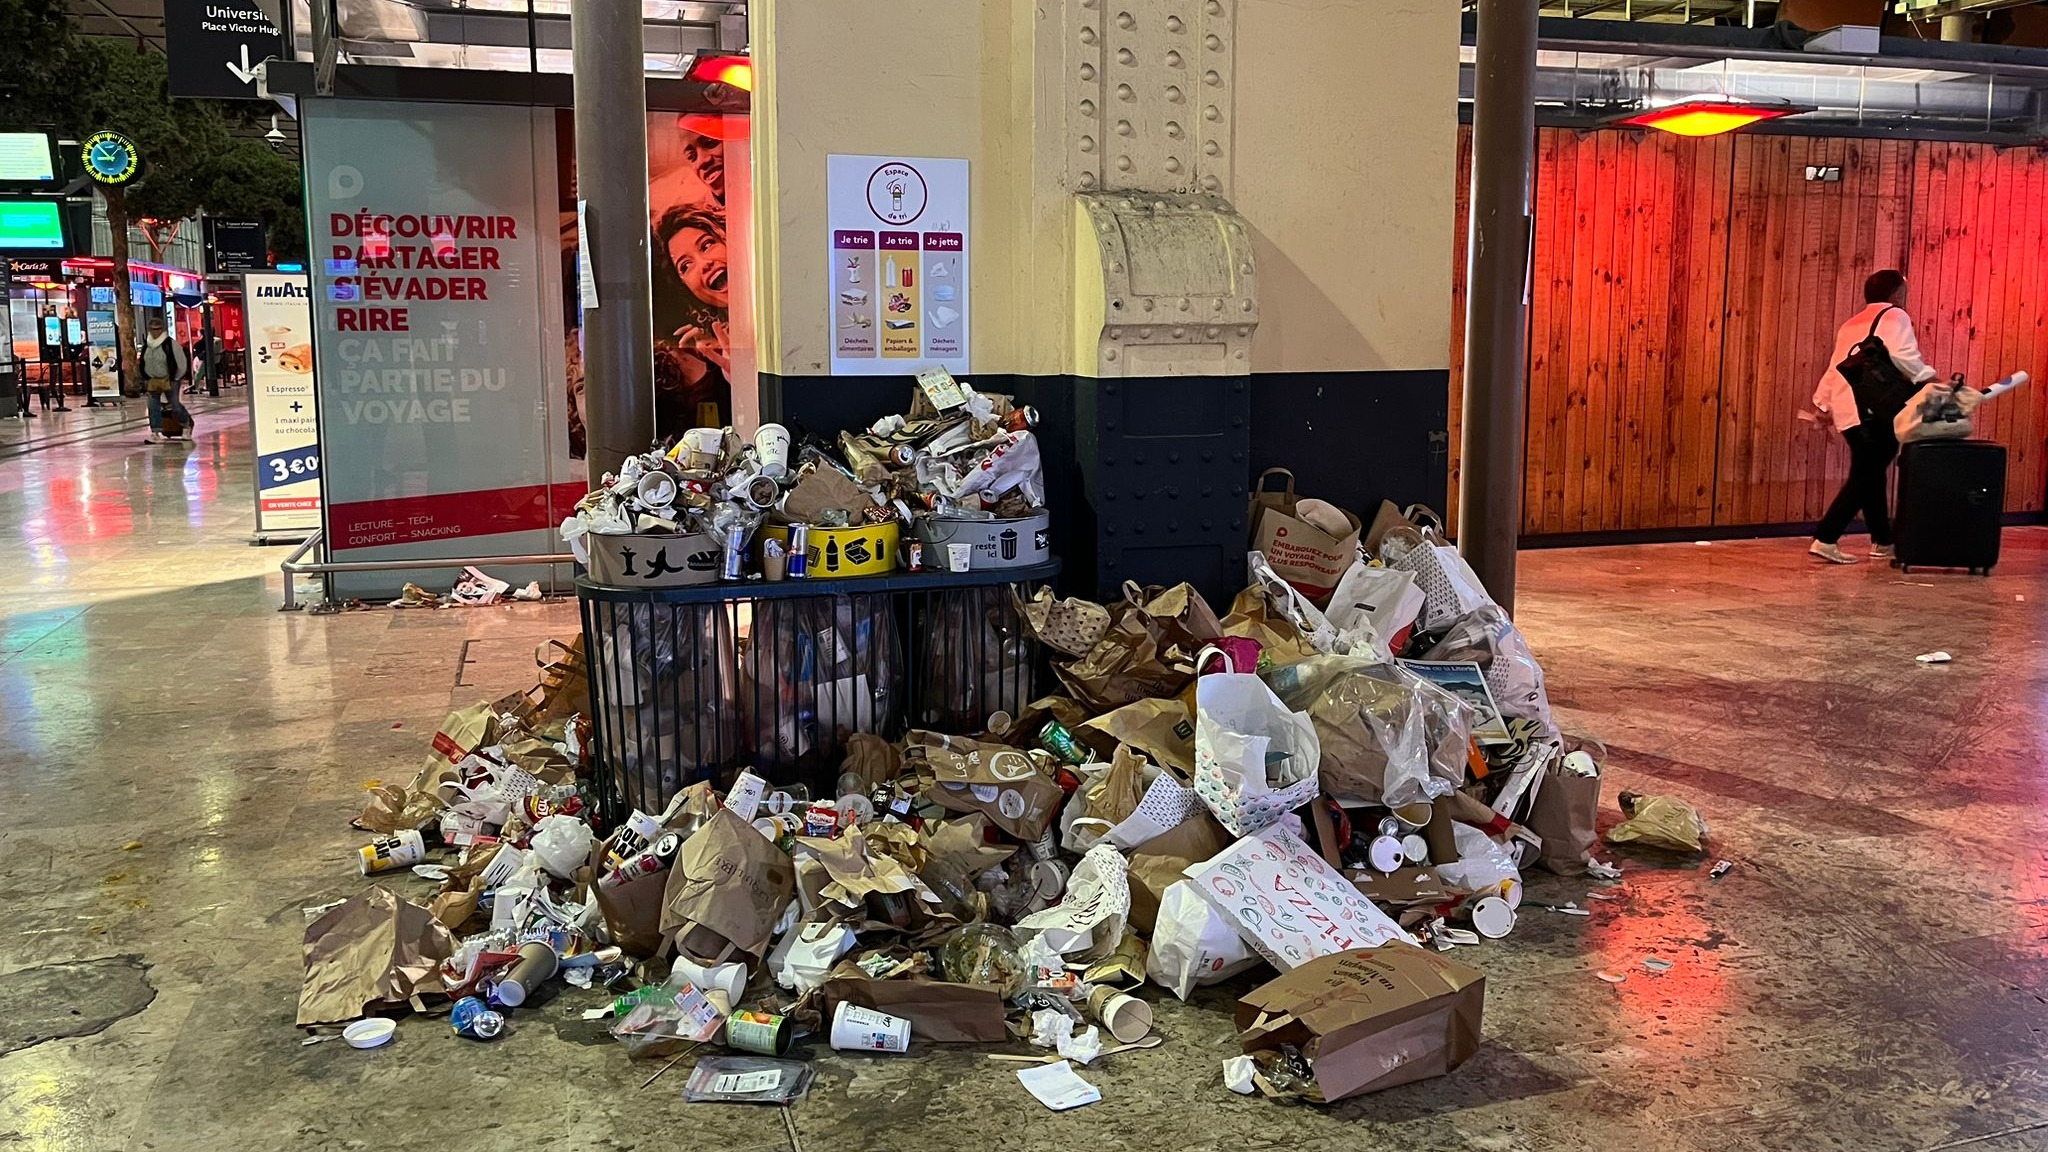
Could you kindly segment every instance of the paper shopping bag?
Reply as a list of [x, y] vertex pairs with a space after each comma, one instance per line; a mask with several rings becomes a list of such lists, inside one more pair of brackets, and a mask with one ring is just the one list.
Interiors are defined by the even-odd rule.
[[794, 895], [795, 869], [790, 857], [733, 812], [721, 807], [684, 843], [667, 881], [660, 931], [674, 940], [679, 950], [701, 960], [723, 961], [738, 952], [757, 959], [766, 955], [778, 917]]
[[1314, 724], [1309, 715], [1288, 709], [1256, 675], [1219, 672], [1198, 679], [1194, 749], [1196, 791], [1218, 820], [1235, 835], [1248, 835], [1266, 827], [1319, 794], [1320, 745]]
[[[1250, 513], [1251, 547], [1265, 555], [1272, 569], [1319, 608], [1327, 604], [1341, 577], [1357, 558], [1362, 526], [1358, 516], [1341, 508], [1349, 529], [1342, 535], [1332, 535], [1298, 515], [1300, 500], [1294, 490], [1293, 474], [1287, 470], [1275, 468], [1263, 472], [1255, 486]], [[1285, 487], [1279, 491], [1269, 490], [1267, 480], [1275, 475], [1285, 477]]]
[[1562, 759], [1556, 759], [1546, 769], [1525, 823], [1542, 841], [1539, 863], [1548, 870], [1566, 876], [1583, 875], [1597, 838], [1596, 825], [1601, 787], [1599, 775], [1582, 775], [1565, 768]]

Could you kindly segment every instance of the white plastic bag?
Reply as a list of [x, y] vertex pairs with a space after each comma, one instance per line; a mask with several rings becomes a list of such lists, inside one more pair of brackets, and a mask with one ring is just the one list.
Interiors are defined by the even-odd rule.
[[1197, 793], [1228, 831], [1243, 836], [1265, 828], [1319, 794], [1320, 747], [1313, 722], [1307, 714], [1290, 710], [1255, 674], [1219, 673], [1200, 677], [1196, 682], [1195, 779]]
[[1421, 658], [1428, 661], [1477, 663], [1486, 679], [1487, 687], [1504, 718], [1529, 720], [1541, 725], [1546, 735], [1554, 738], [1557, 731], [1547, 694], [1542, 670], [1521, 633], [1502, 609], [1490, 602], [1456, 621]]
[[551, 875], [562, 880], [572, 880], [577, 869], [588, 862], [594, 837], [590, 827], [576, 816], [552, 815], [541, 820], [535, 827], [529, 841], [530, 856]]
[[[1419, 620], [1427, 599], [1411, 572], [1363, 563], [1355, 563], [1340, 580], [1324, 614], [1331, 625], [1343, 633], [1370, 638], [1371, 653], [1382, 659], [1391, 659], [1394, 643]], [[1358, 654], [1360, 650], [1355, 642], [1351, 652]]]
[[1018, 920], [1016, 926], [1020, 931], [1041, 933], [1047, 944], [1060, 953], [1085, 960], [1101, 959], [1111, 953], [1121, 941], [1130, 907], [1127, 859], [1111, 844], [1097, 844], [1076, 866], [1060, 904]]
[[1420, 628], [1432, 632], [1447, 628], [1468, 614], [1493, 603], [1478, 577], [1454, 547], [1440, 541], [1433, 532], [1395, 529], [1382, 541], [1381, 558], [1389, 567], [1412, 574], [1425, 599]]
[[1461, 857], [1458, 861], [1433, 865], [1438, 878], [1444, 884], [1474, 893], [1474, 897], [1498, 896], [1506, 900], [1512, 909], [1520, 906], [1522, 899], [1522, 881], [1513, 849], [1494, 840], [1476, 827], [1459, 823], [1452, 825], [1455, 844]]
[[1183, 880], [1169, 885], [1161, 897], [1159, 911], [1146, 963], [1147, 976], [1185, 1001], [1194, 987], [1218, 982], [1260, 964], [1260, 958], [1245, 944], [1229, 920], [1204, 901], [1190, 882]]

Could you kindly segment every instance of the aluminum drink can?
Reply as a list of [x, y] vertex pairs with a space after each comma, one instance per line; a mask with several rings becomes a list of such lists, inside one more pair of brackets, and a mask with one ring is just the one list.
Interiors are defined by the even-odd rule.
[[736, 531], [727, 535], [722, 552], [721, 577], [726, 580], [740, 580], [743, 576], [744, 570], [745, 547], [741, 534]]
[[922, 541], [912, 540], [907, 545], [906, 567], [908, 571], [919, 572], [924, 571], [924, 546]]
[[474, 995], [459, 999], [453, 1006], [450, 1015], [451, 1028], [457, 1035], [472, 1039], [483, 1040], [493, 1040], [504, 1032], [505, 1018], [502, 1013], [492, 1010], [484, 1000]]
[[1063, 724], [1055, 720], [1048, 722], [1039, 735], [1038, 742], [1040, 746], [1065, 762], [1078, 765], [1088, 762], [1086, 752], [1073, 735]]
[[1014, 409], [1005, 420], [1006, 431], [1020, 432], [1036, 428], [1040, 421], [1040, 416], [1036, 407], [1026, 405]]
[[791, 526], [789, 532], [789, 548], [786, 565], [786, 576], [790, 579], [808, 578], [808, 561], [807, 557], [809, 528], [809, 524], [799, 523]]

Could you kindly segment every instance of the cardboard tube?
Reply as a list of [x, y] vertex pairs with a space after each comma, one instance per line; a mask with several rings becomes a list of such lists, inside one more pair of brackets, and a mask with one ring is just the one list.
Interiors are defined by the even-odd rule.
[[1455, 861], [1459, 859], [1453, 828], [1454, 821], [1450, 805], [1440, 803], [1434, 806], [1429, 822], [1424, 826], [1422, 834], [1428, 846], [1430, 859], [1434, 861]]

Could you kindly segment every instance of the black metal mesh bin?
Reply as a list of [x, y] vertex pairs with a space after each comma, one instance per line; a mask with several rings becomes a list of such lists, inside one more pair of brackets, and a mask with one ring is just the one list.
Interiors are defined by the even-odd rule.
[[701, 779], [724, 781], [749, 766], [775, 783], [801, 782], [823, 790], [835, 782], [847, 734], [867, 731], [894, 740], [912, 726], [951, 732], [981, 731], [992, 711], [1019, 712], [1040, 687], [1042, 662], [1023, 625], [1016, 601], [1057, 576], [1058, 562], [1028, 568], [631, 590], [577, 580], [590, 674], [596, 784], [601, 810], [614, 821], [630, 810], [657, 811], [680, 789]]

